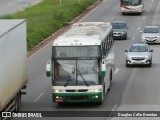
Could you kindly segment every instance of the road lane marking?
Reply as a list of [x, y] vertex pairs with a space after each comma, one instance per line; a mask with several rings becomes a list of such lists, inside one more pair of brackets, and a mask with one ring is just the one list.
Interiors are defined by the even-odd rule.
[[152, 5], [153, 4], [150, 4], [150, 8]]
[[37, 102], [44, 94], [45, 93], [41, 93], [34, 101], [35, 102]]
[[116, 107], [117, 109], [117, 104], [115, 104], [112, 109], [112, 111], [115, 111]]
[[114, 20], [114, 16], [111, 20], [111, 21]]
[[115, 71], [115, 74], [117, 74], [119, 70], [119, 69], [118, 67]]
[[140, 30], [140, 27], [138, 27], [137, 30]]
[[[117, 104], [115, 104], [112, 109], [112, 110], [110, 111], [115, 111], [116, 107], [117, 109]], [[111, 112], [110, 117], [109, 115], [108, 120], [111, 120], [112, 116], [112, 112]]]
[[96, 7], [85, 16], [78, 22], [81, 22], [83, 20], [95, 11], [99, 6]]
[[131, 39], [134, 40], [136, 38], [134, 37]]
[[146, 17], [144, 15], [143, 19], [144, 21]]

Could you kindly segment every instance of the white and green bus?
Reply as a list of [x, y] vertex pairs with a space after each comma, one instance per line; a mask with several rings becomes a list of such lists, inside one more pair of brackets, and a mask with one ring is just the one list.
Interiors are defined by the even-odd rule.
[[113, 31], [112, 32], [112, 27], [110, 23], [102, 22], [82, 22], [80, 23], [76, 23], [66, 32], [55, 40], [52, 47], [52, 58], [48, 62], [46, 66], [46, 73], [47, 77], [52, 77], [52, 95], [53, 101], [59, 104], [63, 103], [78, 102], [88, 102], [100, 104], [102, 103], [108, 90], [110, 89], [114, 67], [114, 43], [112, 35]]

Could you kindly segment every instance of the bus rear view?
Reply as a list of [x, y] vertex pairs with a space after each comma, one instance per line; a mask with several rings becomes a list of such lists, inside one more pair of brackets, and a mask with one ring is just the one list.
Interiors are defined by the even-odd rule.
[[144, 4], [143, 0], [120, 0], [121, 4], [120, 2], [120, 9], [123, 16], [125, 13], [137, 13], [142, 14], [144, 8]]

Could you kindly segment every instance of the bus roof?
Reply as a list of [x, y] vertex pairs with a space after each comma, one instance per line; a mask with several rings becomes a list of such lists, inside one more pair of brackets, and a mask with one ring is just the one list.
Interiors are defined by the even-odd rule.
[[79, 22], [81, 23], [77, 23], [73, 24], [71, 28], [66, 32], [60, 36], [54, 41], [53, 46], [73, 46], [90, 45], [100, 45], [104, 38], [106, 38], [112, 29], [112, 27], [110, 23], [104, 22]]

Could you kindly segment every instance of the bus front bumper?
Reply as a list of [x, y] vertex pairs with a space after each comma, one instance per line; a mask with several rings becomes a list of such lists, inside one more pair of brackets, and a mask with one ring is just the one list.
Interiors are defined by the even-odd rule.
[[81, 93], [76, 92], [72, 93], [52, 93], [53, 102], [60, 103], [71, 103], [86, 102], [92, 103], [97, 102], [102, 102], [102, 92], [91, 92]]

